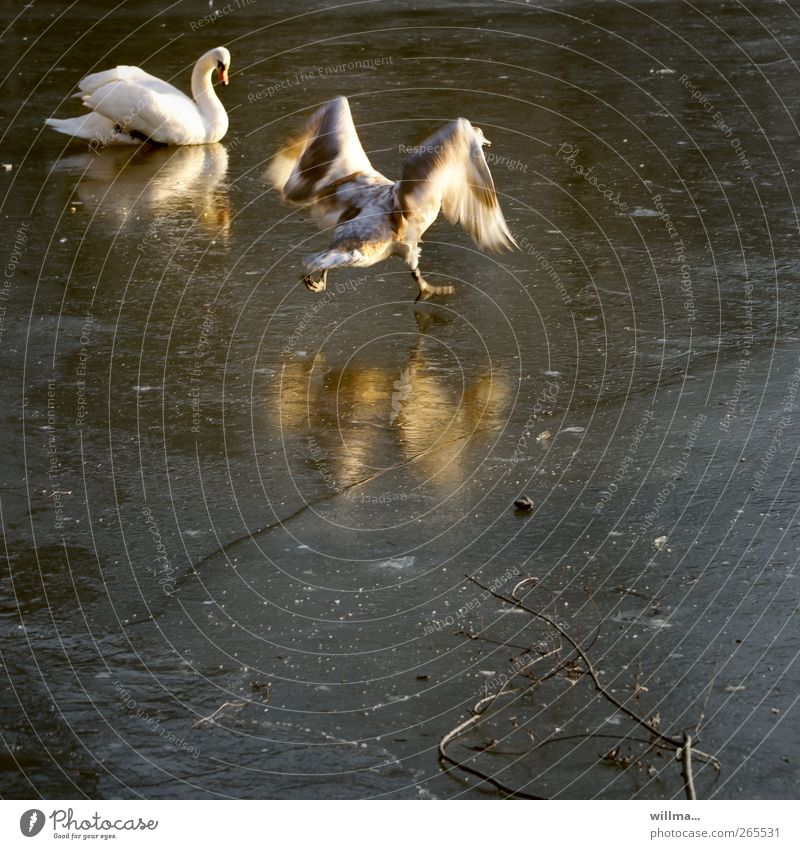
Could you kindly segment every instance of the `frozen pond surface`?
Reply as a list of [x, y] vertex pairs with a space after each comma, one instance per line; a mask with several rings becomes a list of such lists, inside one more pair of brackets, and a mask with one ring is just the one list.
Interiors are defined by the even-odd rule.
[[[47, 0], [23, 9], [3, 36], [3, 220], [3, 528], [8, 565], [0, 605], [3, 675], [0, 791], [4, 797], [497, 797], [497, 788], [439, 768], [437, 742], [536, 645], [552, 646], [552, 630], [480, 591], [467, 574], [507, 596], [522, 575], [539, 579], [529, 603], [548, 610], [589, 649], [596, 669], [615, 696], [677, 736], [701, 722], [700, 745], [720, 758], [721, 772], [696, 765], [700, 796], [786, 798], [798, 794], [798, 577], [800, 298], [797, 285], [798, 17], [789, 5], [637, 3], [363, 3], [353, 17], [312, 3], [254, 3], [199, 26], [207, 3], [129, 3], [103, 17], [94, 2], [69, 7]], [[262, 177], [267, 158], [316, 105], [346, 93], [372, 163], [395, 179], [402, 149], [460, 114], [484, 129], [498, 194], [521, 251], [496, 257], [479, 253], [463, 232], [442, 221], [429, 232], [421, 265], [431, 282], [454, 281], [454, 297], [415, 306], [413, 280], [399, 261], [332, 274], [327, 295], [310, 295], [299, 281], [303, 253], [325, 242], [300, 212], [283, 208]], [[450, 750], [509, 786], [556, 797], [681, 798], [682, 782], [671, 752], [632, 755], [643, 732], [601, 700], [579, 671], [499, 698], [484, 726]], [[220, 42], [233, 52], [231, 84], [222, 94], [232, 125], [222, 145], [171, 150], [89, 152], [42, 127], [44, 117], [79, 113], [67, 97], [84, 72], [118, 63], [139, 64], [184, 86], [196, 55]], [[521, 493], [534, 500], [530, 513], [513, 509]]]

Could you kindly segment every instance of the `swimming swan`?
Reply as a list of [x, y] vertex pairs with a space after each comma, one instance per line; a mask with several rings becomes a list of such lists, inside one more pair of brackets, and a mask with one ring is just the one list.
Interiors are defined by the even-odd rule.
[[211, 76], [216, 70], [223, 85], [227, 85], [231, 56], [225, 47], [217, 47], [205, 53], [195, 64], [191, 79], [192, 99], [170, 84], [134, 66], [122, 66], [88, 75], [78, 83], [80, 91], [76, 94], [91, 111], [88, 115], [65, 119], [49, 118], [45, 122], [58, 132], [90, 141], [90, 146], [137, 144], [146, 141], [167, 145], [185, 145], [214, 143], [223, 138], [228, 128], [228, 116], [213, 87]]

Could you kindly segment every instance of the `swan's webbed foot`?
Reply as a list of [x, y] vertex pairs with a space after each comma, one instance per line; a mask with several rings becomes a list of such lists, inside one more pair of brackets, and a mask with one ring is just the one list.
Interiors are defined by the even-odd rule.
[[451, 284], [439, 286], [429, 284], [422, 276], [418, 268], [412, 270], [412, 275], [419, 288], [419, 292], [415, 301], [426, 300], [434, 296], [454, 295], [455, 289]]
[[328, 269], [324, 269], [319, 280], [314, 280], [311, 274], [306, 275], [302, 278], [305, 285], [311, 292], [318, 293], [325, 290], [327, 286], [327, 279]]

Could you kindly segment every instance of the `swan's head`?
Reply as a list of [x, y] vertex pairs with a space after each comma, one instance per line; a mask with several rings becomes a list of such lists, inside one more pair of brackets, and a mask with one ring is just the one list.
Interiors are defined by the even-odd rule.
[[228, 75], [231, 59], [231, 55], [227, 48], [223, 47], [217, 47], [207, 53], [203, 58], [206, 59], [209, 67], [216, 70], [220, 82], [224, 85], [228, 86]]
[[479, 127], [473, 127], [476, 136], [478, 141], [481, 146], [491, 146], [491, 142], [485, 137], [481, 128]]

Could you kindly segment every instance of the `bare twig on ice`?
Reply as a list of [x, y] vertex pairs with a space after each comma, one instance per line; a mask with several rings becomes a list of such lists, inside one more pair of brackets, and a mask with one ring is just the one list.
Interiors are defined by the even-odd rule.
[[[596, 691], [612, 706], [648, 732], [650, 741], [640, 741], [651, 747], [674, 750], [681, 761], [684, 787], [688, 799], [696, 799], [692, 763], [693, 758], [709, 763], [719, 772], [719, 762], [715, 756], [694, 748], [692, 737], [688, 733], [679, 738], [661, 730], [659, 713], [648, 719], [625, 704], [603, 685], [588, 653], [600, 634], [599, 624], [588, 645], [582, 644], [551, 616], [526, 604], [522, 595], [524, 588], [532, 588], [537, 580], [529, 577], [517, 582], [509, 597], [482, 583], [472, 576], [467, 576], [470, 581], [490, 595], [502, 602], [522, 610], [549, 626], [558, 635], [559, 645], [546, 652], [542, 652], [523, 668], [516, 670], [495, 693], [484, 697], [473, 708], [472, 715], [442, 737], [438, 749], [440, 761], [468, 773], [497, 788], [509, 798], [539, 799], [544, 798], [521, 790], [516, 790], [472, 765], [459, 760], [448, 752], [448, 747], [456, 740], [477, 728], [486, 718], [488, 709], [500, 698], [521, 691], [512, 687], [512, 681], [519, 681], [524, 674], [532, 679], [532, 685], [523, 688], [523, 693], [558, 674], [567, 675], [575, 684], [573, 672], [587, 675]], [[542, 677], [531, 675], [530, 667], [551, 655], [555, 656], [557, 664]], [[481, 634], [462, 631], [463, 635], [471, 639], [499, 642]], [[645, 690], [637, 675], [635, 695], [637, 701]], [[529, 754], [547, 743], [558, 742], [559, 738], [536, 744], [525, 754]], [[532, 646], [522, 651], [532, 654], [536, 649]], [[598, 736], [588, 733], [585, 737]]]
[[684, 786], [687, 799], [692, 800], [696, 800], [696, 793], [694, 785], [692, 765], [692, 737], [687, 733], [684, 734], [683, 747], [678, 751], [682, 761], [682, 772], [684, 780]]
[[191, 728], [202, 728], [215, 722], [217, 718], [224, 714], [229, 709], [239, 710], [245, 706], [247, 702], [239, 701], [226, 701], [209, 716], [201, 718], [194, 723]]

